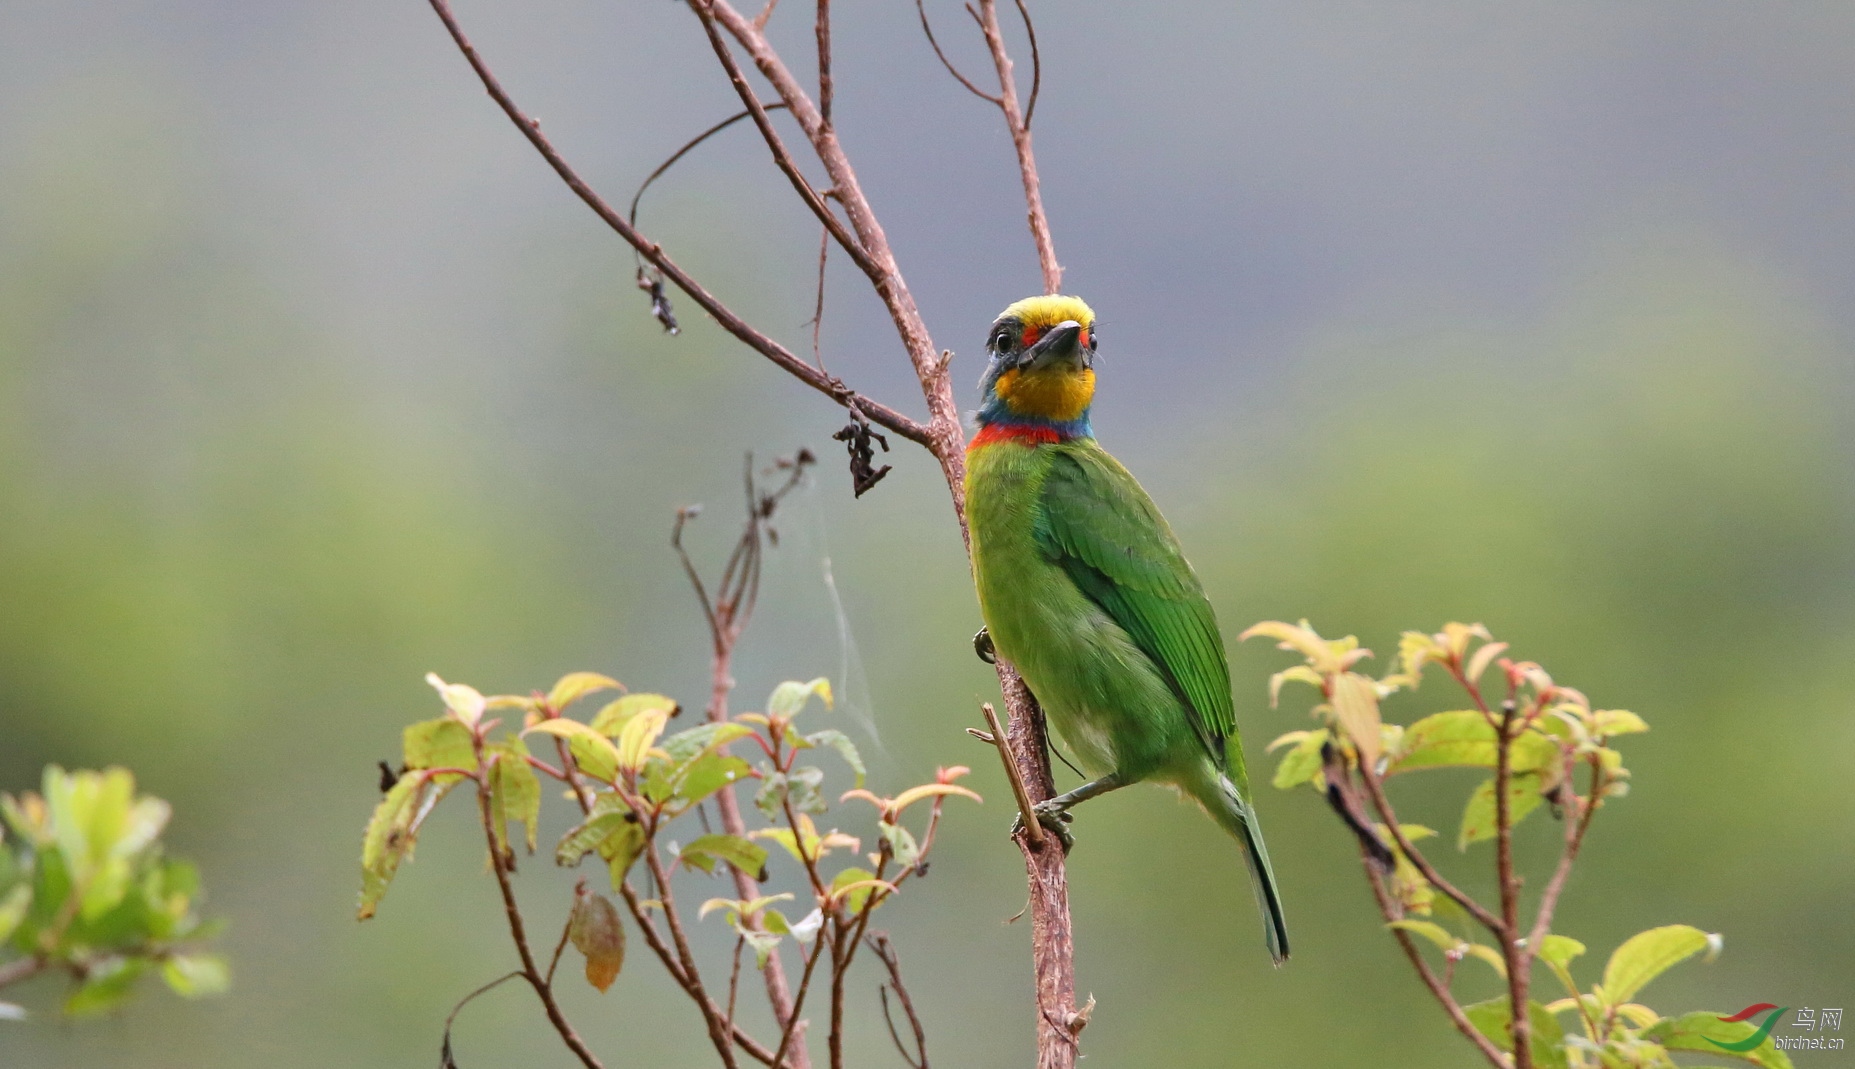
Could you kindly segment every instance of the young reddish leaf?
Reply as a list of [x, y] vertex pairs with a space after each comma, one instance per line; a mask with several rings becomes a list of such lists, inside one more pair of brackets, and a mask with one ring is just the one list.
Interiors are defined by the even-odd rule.
[[1488, 642], [1481, 645], [1470, 660], [1464, 672], [1465, 678], [1471, 683], [1477, 682], [1493, 660], [1508, 648], [1509, 644], [1505, 642]]
[[1294, 625], [1279, 621], [1263, 621], [1248, 628], [1237, 637], [1240, 642], [1258, 636], [1276, 639], [1281, 649], [1302, 654], [1316, 673], [1326, 675], [1343, 670], [1331, 646], [1309, 627], [1306, 621]]
[[569, 924], [569, 939], [585, 958], [585, 977], [590, 984], [602, 993], [609, 988], [621, 971], [625, 953], [625, 934], [615, 907], [600, 893], [587, 891], [583, 885], [577, 889]]

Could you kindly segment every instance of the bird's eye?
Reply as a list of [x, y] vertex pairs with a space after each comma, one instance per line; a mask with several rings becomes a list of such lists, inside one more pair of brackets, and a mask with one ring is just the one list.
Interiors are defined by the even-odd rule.
[[1088, 344], [1088, 348], [1092, 351], [1098, 348], [1100, 337], [1100, 331], [1097, 325], [1092, 324], [1087, 328]]
[[991, 340], [991, 348], [996, 352], [1004, 353], [1012, 349], [1012, 340], [1010, 332], [1007, 328], [1001, 327], [995, 331]]

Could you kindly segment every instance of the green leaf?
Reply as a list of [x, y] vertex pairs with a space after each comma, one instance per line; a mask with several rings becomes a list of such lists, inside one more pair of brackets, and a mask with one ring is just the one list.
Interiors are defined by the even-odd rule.
[[659, 741], [659, 745], [675, 763], [685, 762], [705, 751], [717, 751], [735, 740], [753, 735], [753, 729], [745, 723], [731, 722], [705, 723], [663, 738]]
[[570, 673], [560, 678], [550, 691], [546, 699], [546, 705], [557, 713], [574, 702], [593, 693], [605, 690], [622, 690], [623, 686], [616, 680], [598, 673], [580, 671]]
[[93, 965], [84, 983], [67, 998], [64, 1004], [64, 1011], [71, 1016], [93, 1016], [107, 1012], [119, 1006], [130, 994], [134, 983], [152, 966], [148, 958], [119, 958], [110, 958]]
[[1583, 942], [1561, 935], [1549, 934], [1542, 939], [1536, 955], [1547, 964], [1561, 968], [1567, 967], [1570, 961], [1585, 953], [1587, 949]]
[[812, 766], [802, 766], [787, 773], [769, 772], [764, 774], [761, 788], [756, 792], [754, 803], [770, 821], [782, 818], [782, 804], [789, 801], [797, 813], [823, 813], [827, 807], [820, 790], [823, 778], [822, 770]]
[[541, 800], [541, 786], [538, 778], [526, 759], [528, 751], [520, 737], [513, 737], [490, 747], [491, 751], [497, 755], [490, 778], [492, 816], [498, 842], [506, 849], [508, 845], [507, 822], [511, 819], [521, 820], [525, 826], [528, 852], [533, 853], [537, 844], [537, 829]]
[[[604, 706], [591, 720], [593, 730], [615, 738], [631, 718], [640, 712], [648, 710], [662, 710], [667, 717], [674, 717], [680, 710], [680, 705], [673, 699], [660, 694], [640, 693], [626, 695]], [[722, 726], [711, 724], [702, 727], [711, 728]]]
[[192, 998], [225, 993], [230, 987], [230, 972], [228, 963], [222, 956], [206, 954], [177, 954], [170, 957], [163, 963], [162, 976], [169, 988], [183, 997]]
[[607, 991], [621, 971], [625, 952], [625, 934], [617, 912], [612, 903], [601, 894], [584, 890], [577, 891], [568, 926], [569, 939], [585, 958], [585, 975], [588, 983], [601, 992]]
[[[1495, 797], [1494, 780], [1490, 778], [1478, 786], [1465, 807], [1458, 839], [1459, 849], [1466, 850], [1471, 843], [1494, 838], [1497, 832], [1497, 807]], [[1516, 826], [1542, 802], [1539, 775], [1532, 771], [1511, 776], [1508, 783], [1508, 805], [1510, 825]]]
[[827, 746], [837, 751], [855, 774], [855, 787], [859, 788], [863, 787], [866, 774], [866, 768], [855, 745], [843, 732], [835, 729], [827, 729], [805, 736], [805, 741], [813, 746]]
[[1407, 919], [1399, 919], [1387, 923], [1386, 928], [1402, 930], [1423, 937], [1445, 952], [1454, 950], [1463, 944], [1464, 940], [1435, 922]]
[[0, 945], [4, 945], [24, 919], [32, 903], [33, 896], [31, 884], [22, 883], [12, 888], [5, 896], [0, 897]]
[[621, 887], [627, 872], [644, 848], [645, 840], [642, 825], [633, 819], [621, 798], [612, 791], [596, 796], [593, 810], [583, 822], [568, 831], [556, 847], [556, 863], [563, 866], [576, 866], [588, 852], [596, 852], [608, 863], [614, 889]]
[[402, 775], [377, 805], [364, 834], [362, 854], [362, 890], [357, 917], [364, 920], [373, 916], [379, 902], [386, 892], [401, 861], [410, 856], [414, 841], [413, 824], [420, 795], [425, 786], [424, 777], [419, 775]]
[[701, 836], [683, 847], [679, 855], [682, 862], [712, 874], [716, 861], [726, 861], [742, 874], [757, 879], [762, 878], [767, 858], [767, 851], [757, 844], [739, 836], [718, 833]]
[[819, 697], [827, 709], [833, 708], [833, 696], [829, 680], [823, 676], [807, 682], [787, 681], [780, 684], [775, 688], [768, 700], [767, 713], [773, 716], [792, 717], [799, 713], [813, 696]]
[[1614, 951], [1605, 967], [1602, 986], [1607, 1005], [1617, 1005], [1631, 1001], [1641, 989], [1667, 969], [1698, 952], [1711, 949], [1710, 957], [1718, 953], [1721, 938], [1687, 925], [1670, 925], [1647, 930], [1629, 938]]
[[840, 871], [833, 879], [829, 889], [833, 895], [842, 895], [842, 901], [853, 916], [861, 911], [873, 892], [886, 886], [870, 872], [855, 866]]
[[743, 759], [730, 755], [708, 751], [685, 766], [675, 793], [680, 798], [691, 805], [701, 802], [723, 788], [750, 776], [751, 766]]
[[1638, 715], [1626, 710], [1598, 710], [1593, 715], [1592, 734], [1602, 737], [1608, 737], [1623, 734], [1645, 732], [1649, 730], [1648, 725]]
[[[1406, 728], [1400, 748], [1387, 769], [1387, 774], [1437, 767], [1494, 767], [1496, 763], [1496, 732], [1483, 714], [1474, 710], [1460, 710], [1434, 714], [1421, 719]], [[1510, 751], [1510, 767], [1515, 773], [1558, 767], [1561, 754], [1557, 744], [1545, 735], [1529, 729], [1514, 738]]]
[[410, 769], [455, 768], [474, 772], [478, 767], [470, 730], [457, 720], [449, 718], [437, 718], [408, 725], [403, 732], [404, 764]]
[[1322, 771], [1322, 750], [1330, 734], [1324, 729], [1290, 734], [1300, 736], [1282, 757], [1276, 769], [1272, 783], [1275, 788], [1287, 790], [1305, 782], [1313, 782]]
[[[1728, 1022], [1720, 1019], [1722, 1015], [1704, 1011], [1689, 1013], [1676, 1018], [1664, 1018], [1643, 1032], [1642, 1037], [1660, 1044], [1669, 1050], [1694, 1051], [1740, 1059], [1768, 1069], [1792, 1069], [1792, 1063], [1787, 1054], [1777, 1048], [1764, 1025], [1756, 1026], [1750, 1021]], [[1761, 1032], [1766, 1032], [1760, 1042], [1743, 1051], [1727, 1049], [1747, 1043]], [[1775, 1016], [1765, 1023], [1775, 1022]]]
[[1334, 677], [1331, 701], [1337, 719], [1361, 756], [1367, 763], [1375, 766], [1381, 750], [1381, 724], [1376, 687], [1372, 679], [1357, 673], [1348, 672]]
[[563, 717], [541, 720], [529, 727], [523, 734], [539, 732], [567, 740], [572, 757], [581, 770], [595, 779], [608, 783], [615, 782], [620, 763], [618, 750], [612, 741], [583, 723]]
[[[1531, 1032], [1529, 1047], [1534, 1065], [1547, 1069], [1566, 1069], [1568, 1063], [1565, 1051], [1563, 1030], [1555, 1017], [1537, 1002], [1529, 1001], [1528, 1014]], [[1512, 1051], [1514, 1044], [1511, 1028], [1512, 1016], [1508, 998], [1501, 996], [1491, 1000], [1464, 1006], [1464, 1013], [1475, 1027], [1503, 1050]]]
[[914, 866], [920, 855], [918, 844], [910, 831], [903, 825], [879, 821], [878, 826], [879, 832], [899, 868], [904, 871]]

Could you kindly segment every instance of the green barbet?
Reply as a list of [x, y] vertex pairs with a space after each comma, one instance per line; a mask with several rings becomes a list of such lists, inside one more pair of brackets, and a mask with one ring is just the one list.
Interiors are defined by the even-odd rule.
[[1193, 799], [1239, 842], [1264, 919], [1266, 944], [1277, 965], [1288, 957], [1288, 941], [1279, 893], [1251, 797], [1235, 722], [1226, 654], [1211, 605], [1169, 525], [1135, 478], [1094, 440], [1089, 422], [1097, 341], [1092, 310], [1074, 296], [1044, 296], [1018, 301], [992, 324], [977, 433], [968, 447], [966, 486], [975, 578], [986, 631], [994, 650], [1014, 664], [1092, 781], [1037, 806], [1039, 821], [1067, 840], [1068, 809], [1087, 799], [1142, 780], [1168, 784]]

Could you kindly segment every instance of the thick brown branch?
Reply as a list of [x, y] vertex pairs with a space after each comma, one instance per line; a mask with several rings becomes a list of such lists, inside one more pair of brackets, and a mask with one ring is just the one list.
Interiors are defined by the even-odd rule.
[[885, 405], [856, 393], [836, 378], [820, 372], [738, 316], [666, 255], [660, 245], [649, 240], [597, 194], [571, 167], [541, 132], [538, 121], [528, 116], [514, 103], [460, 28], [447, 0], [428, 0], [492, 98], [575, 194], [641, 255], [716, 320], [729, 333], [801, 381], [843, 405], [854, 402], [873, 421], [934, 450], [936, 438], [927, 427]]
[[[1041, 847], [1032, 847], [1027, 834], [1017, 837], [1025, 861], [1029, 886], [1033, 965], [1037, 988], [1039, 1069], [1073, 1069], [1078, 1052], [1074, 1026], [1079, 1021], [1074, 999], [1073, 939], [1070, 925], [1064, 852], [1054, 837], [1045, 836]], [[1014, 668], [1001, 657], [997, 663], [1009, 719], [1007, 735], [1018, 772], [1034, 801], [1048, 800], [1056, 794], [1050, 768], [1042, 711]]]

